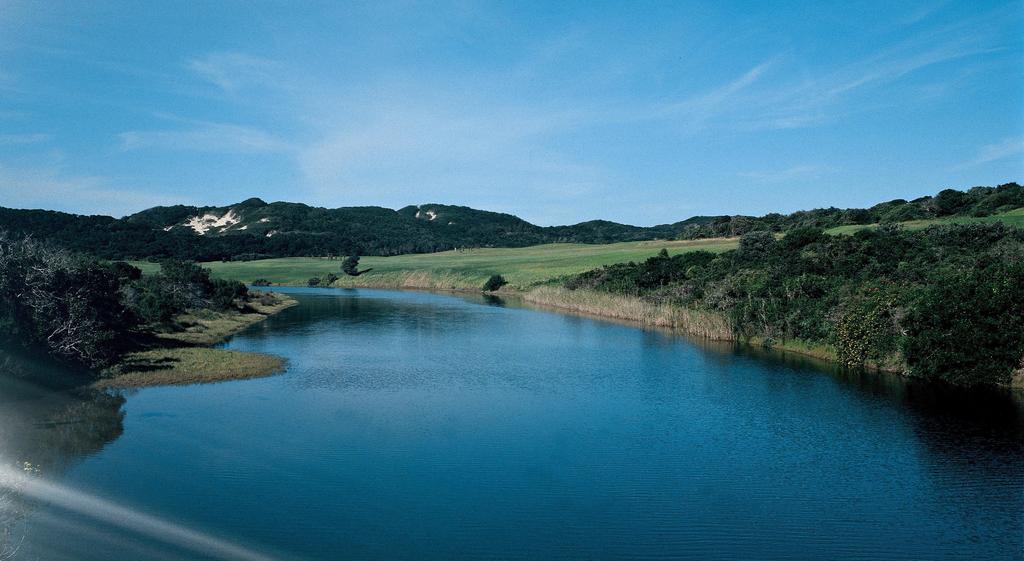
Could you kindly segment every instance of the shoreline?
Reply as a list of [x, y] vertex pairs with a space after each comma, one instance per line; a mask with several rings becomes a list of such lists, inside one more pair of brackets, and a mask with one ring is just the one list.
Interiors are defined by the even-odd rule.
[[[340, 285], [336, 283], [324, 288], [357, 288], [424, 291], [513, 297], [543, 309], [602, 319], [621, 320], [637, 326], [667, 329], [679, 335], [711, 341], [732, 342], [751, 347], [798, 355], [841, 366], [834, 351], [826, 345], [818, 345], [798, 340], [789, 340], [766, 345], [763, 338], [737, 338], [726, 318], [711, 312], [654, 304], [635, 297], [580, 290], [571, 291], [560, 286], [540, 285], [524, 290], [508, 286], [493, 292], [485, 292], [477, 287], [448, 285], [425, 272], [406, 275], [401, 283], [392, 282], [368, 283], [363, 282]], [[897, 375], [910, 378], [904, 365], [868, 363], [864, 366], [865, 370]], [[1024, 393], [1024, 366], [1013, 374], [1010, 383], [1001, 387]], [[273, 284], [277, 287], [306, 288], [301, 285]]]
[[[572, 291], [559, 286], [541, 285], [525, 290], [507, 287], [494, 292], [481, 292], [479, 288], [438, 287], [436, 283], [406, 283], [393, 285], [381, 284], [354, 284], [327, 288], [358, 288], [431, 291], [461, 293], [478, 293], [518, 298], [542, 309], [602, 319], [621, 320], [637, 326], [667, 329], [682, 336], [720, 342], [732, 342], [751, 347], [798, 355], [841, 366], [834, 350], [825, 345], [819, 345], [799, 340], [787, 340], [766, 345], [763, 337], [739, 338], [735, 336], [726, 318], [711, 312], [654, 304], [635, 297], [580, 290]], [[896, 364], [879, 364], [871, 362], [864, 365], [865, 370], [909, 377], [904, 366]], [[1000, 387], [1024, 393], [1024, 367], [1014, 372], [1009, 384]], [[425, 274], [416, 278], [429, 277]]]
[[[562, 287], [542, 286], [521, 295], [524, 301], [549, 309], [595, 317], [624, 320], [637, 325], [665, 328], [687, 337], [694, 337], [711, 341], [733, 342], [754, 348], [760, 348], [783, 353], [791, 353], [823, 361], [836, 366], [842, 366], [834, 350], [826, 345], [819, 345], [800, 340], [788, 340], [768, 345], [762, 337], [743, 338], [735, 336], [725, 317], [713, 313], [645, 302], [641, 298], [588, 291], [571, 291]], [[868, 362], [864, 366], [865, 370], [897, 375], [910, 379], [905, 365]], [[1013, 391], [1024, 392], [1024, 366], [1014, 372], [1008, 384], [999, 386]]]
[[[746, 346], [800, 355], [839, 365], [834, 351], [827, 346], [814, 344], [799, 340], [790, 340], [768, 344], [760, 337], [743, 338], [735, 335], [726, 317], [712, 312], [688, 309], [670, 305], [649, 303], [637, 297], [582, 290], [573, 291], [560, 287], [540, 287], [522, 295], [524, 301], [545, 308], [599, 318], [609, 318], [623, 320], [636, 325], [663, 328], [684, 336], [711, 341], [731, 342]], [[886, 366], [870, 363], [865, 369], [904, 375], [904, 369], [894, 366]]]
[[[684, 336], [722, 342], [733, 342], [748, 346], [795, 354], [837, 364], [834, 352], [825, 347], [794, 340], [765, 346], [762, 338], [736, 338], [726, 318], [710, 312], [649, 303], [636, 297], [580, 290], [572, 291], [559, 286], [541, 285], [525, 290], [506, 286], [495, 292], [485, 292], [476, 287], [438, 286], [439, 282], [417, 283], [413, 282], [395, 283], [384, 283], [333, 284], [325, 288], [351, 288], [404, 290], [467, 294], [479, 294], [518, 298], [541, 309], [602, 319], [620, 320], [636, 326], [663, 328]], [[902, 369], [869, 364], [867, 369], [903, 375]], [[308, 288], [298, 285], [276, 284], [272, 286], [286, 288]], [[430, 278], [428, 274], [409, 275], [408, 279]]]
[[[467, 294], [478, 294], [518, 298], [541, 309], [602, 319], [620, 320], [636, 326], [663, 328], [684, 336], [722, 342], [734, 342], [753, 347], [764, 348], [791, 353], [837, 364], [834, 353], [826, 348], [797, 341], [789, 341], [766, 346], [760, 338], [738, 339], [733, 333], [726, 318], [709, 312], [653, 304], [634, 297], [579, 290], [571, 291], [560, 286], [540, 285], [524, 290], [507, 286], [493, 292], [486, 292], [476, 288], [450, 286], [441, 288], [435, 283], [377, 283], [373, 284], [348, 284], [341, 286], [334, 284], [325, 288], [351, 288], [403, 290]], [[869, 369], [890, 373], [903, 374], [900, 369], [868, 365]], [[272, 286], [286, 288], [308, 288], [298, 285], [276, 284]], [[415, 276], [421, 278], [429, 276], [425, 274]]]
[[272, 293], [277, 300], [275, 304], [262, 304], [257, 301], [247, 302], [243, 311], [218, 312], [190, 312], [174, 318], [174, 329], [154, 333], [155, 345], [151, 348], [128, 353], [116, 364], [104, 370], [91, 386], [98, 389], [133, 389], [149, 387], [198, 384], [258, 378], [278, 374], [287, 363], [284, 358], [262, 353], [235, 351], [213, 347], [245, 329], [298, 304], [294, 298], [278, 293]]

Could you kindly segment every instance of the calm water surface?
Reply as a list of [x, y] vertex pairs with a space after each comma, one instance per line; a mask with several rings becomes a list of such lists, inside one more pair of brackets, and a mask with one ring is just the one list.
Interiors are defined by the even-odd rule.
[[227, 348], [280, 354], [291, 361], [285, 374], [265, 379], [201, 386], [147, 389], [115, 396], [41, 387], [0, 376], [0, 459], [0, 558], [41, 560], [186, 559], [1024, 559], [1024, 405], [1008, 394], [950, 394], [887, 376], [846, 374], [724, 346], [699, 346], [683, 338], [612, 323], [502, 305], [500, 301], [387, 291], [296, 291], [302, 304], [232, 339]]

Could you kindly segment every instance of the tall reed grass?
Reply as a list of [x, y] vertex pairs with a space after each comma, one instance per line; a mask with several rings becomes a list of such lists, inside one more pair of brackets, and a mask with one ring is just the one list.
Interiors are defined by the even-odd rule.
[[533, 304], [558, 309], [593, 315], [633, 321], [646, 325], [676, 329], [693, 336], [716, 340], [736, 340], [729, 321], [725, 316], [711, 312], [695, 310], [667, 304], [655, 304], [636, 297], [585, 290], [569, 290], [565, 288], [553, 286], [540, 286], [523, 295], [524, 300]]
[[[541, 286], [523, 294], [523, 299], [532, 304], [553, 309], [636, 322], [645, 325], [675, 329], [686, 335], [720, 341], [738, 341], [744, 344], [799, 354], [837, 363], [836, 349], [830, 345], [793, 339], [771, 340], [759, 336], [739, 337], [733, 329], [730, 321], [725, 315], [709, 311], [695, 310], [669, 304], [653, 303], [634, 296], [619, 295], [581, 289], [571, 290], [556, 286]], [[901, 357], [893, 357], [882, 363], [871, 363], [864, 365], [870, 369], [906, 373], [906, 366]], [[1014, 382], [1024, 388], [1024, 375]]]

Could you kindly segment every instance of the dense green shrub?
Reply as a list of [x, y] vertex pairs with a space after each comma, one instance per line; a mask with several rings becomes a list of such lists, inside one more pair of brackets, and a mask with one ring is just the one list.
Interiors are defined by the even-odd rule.
[[640, 263], [631, 262], [607, 266], [570, 277], [565, 283], [566, 287], [573, 290], [584, 288], [607, 292], [638, 295], [643, 292], [685, 281], [704, 274], [704, 268], [715, 260], [716, 255], [706, 251], [689, 252], [670, 257], [664, 248], [655, 256]]
[[232, 308], [237, 300], [246, 298], [248, 288], [241, 282], [210, 278], [210, 271], [193, 262], [172, 260], [161, 262], [161, 271], [157, 274], [144, 276], [132, 282], [122, 289], [124, 303], [145, 323], [156, 323], [165, 322], [187, 310], [203, 309], [224, 310]]
[[929, 218], [930, 214], [925, 209], [915, 205], [900, 205], [889, 210], [879, 216], [879, 223], [896, 223]]
[[165, 322], [185, 310], [177, 298], [164, 290], [164, 284], [158, 276], [152, 276], [145, 276], [123, 288], [124, 300], [127, 305], [143, 323], [148, 324]]
[[773, 234], [767, 231], [758, 231], [745, 234], [740, 237], [739, 246], [737, 255], [743, 259], [754, 261], [762, 260], [766, 259], [775, 251], [777, 243]]
[[913, 375], [964, 385], [1006, 383], [1024, 355], [1024, 264], [991, 263], [968, 269], [948, 269], [937, 272], [933, 282], [919, 291], [904, 323], [907, 330], [905, 353]]
[[353, 255], [345, 258], [341, 266], [341, 271], [345, 274], [351, 276], [359, 276], [372, 270], [372, 268], [361, 271], [358, 269], [360, 258], [358, 255]]
[[132, 281], [139, 280], [142, 276], [142, 271], [138, 268], [128, 263], [120, 261], [110, 263], [107, 265], [111, 270], [115, 276], [123, 280]]
[[359, 256], [347, 256], [343, 261], [341, 267], [342, 272], [348, 275], [353, 276], [358, 276], [358, 272]]
[[790, 251], [799, 250], [813, 243], [820, 242], [825, 234], [822, 229], [811, 227], [796, 228], [787, 232], [781, 241], [782, 249]]
[[508, 284], [505, 278], [501, 275], [492, 275], [485, 283], [482, 288], [483, 292], [484, 291], [490, 292], [495, 291]]
[[224, 310], [235, 307], [237, 301], [245, 299], [248, 294], [248, 288], [241, 282], [219, 279], [214, 279], [211, 284], [210, 297], [209, 295], [210, 308], [217, 310]]
[[[1004, 383], [1024, 354], [1024, 231], [996, 223], [929, 227], [920, 231], [906, 231], [897, 226], [863, 230], [849, 236], [827, 236], [818, 228], [796, 228], [780, 240], [764, 231], [742, 235], [739, 249], [717, 255], [699, 251], [670, 257], [665, 251], [643, 262], [607, 266], [570, 277], [564, 284], [568, 289], [587, 289], [637, 296], [655, 302], [673, 304], [721, 313], [730, 319], [737, 337], [758, 337], [770, 341], [797, 340], [834, 347], [841, 363], [857, 368], [869, 363], [894, 364], [902, 360], [914, 375], [966, 385]], [[964, 204], [956, 197], [948, 197], [946, 211]]]
[[860, 292], [844, 299], [836, 311], [835, 344], [839, 361], [847, 367], [858, 368], [865, 366], [869, 362], [880, 364], [886, 361], [898, 350], [901, 340], [896, 319], [893, 315], [897, 309], [896, 297], [888, 287], [867, 283]]

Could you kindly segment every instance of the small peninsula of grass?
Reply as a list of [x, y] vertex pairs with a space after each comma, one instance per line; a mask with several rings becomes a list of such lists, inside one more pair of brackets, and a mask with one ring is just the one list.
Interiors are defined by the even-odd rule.
[[243, 305], [242, 309], [217, 312], [203, 309], [190, 311], [178, 316], [170, 323], [157, 332], [156, 336], [160, 339], [192, 345], [212, 345], [220, 342], [232, 335], [281, 311], [297, 304], [295, 300], [285, 295], [274, 293], [264, 293]]
[[269, 376], [281, 371], [285, 363], [284, 359], [270, 355], [201, 347], [183, 347], [143, 351], [127, 355], [122, 363], [108, 369], [102, 377], [92, 384], [95, 388], [135, 388], [174, 385], [185, 385], [257, 378]]
[[244, 305], [243, 309], [217, 312], [204, 309], [186, 312], [160, 328], [146, 345], [147, 349], [124, 354], [118, 363], [103, 370], [100, 378], [92, 385], [102, 388], [133, 388], [168, 385], [186, 385], [265, 377], [281, 371], [285, 363], [284, 359], [271, 355], [218, 349], [209, 347], [297, 303], [294, 299], [278, 294], [261, 294]]

